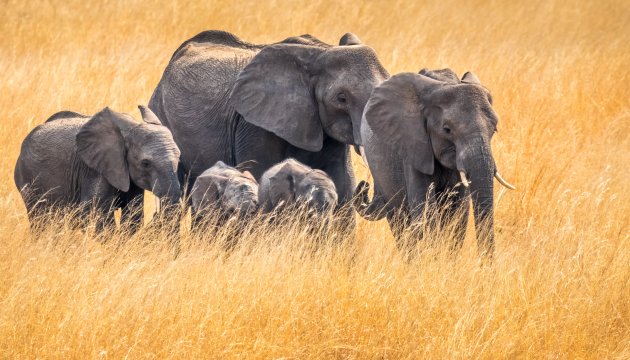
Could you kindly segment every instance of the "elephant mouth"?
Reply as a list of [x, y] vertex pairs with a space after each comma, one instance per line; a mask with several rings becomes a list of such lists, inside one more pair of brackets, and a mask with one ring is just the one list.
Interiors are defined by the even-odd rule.
[[456, 152], [456, 148], [455, 145], [450, 145], [452, 146], [449, 146], [441, 152], [441, 153], [437, 156], [442, 157], [448, 154], [453, 154]]

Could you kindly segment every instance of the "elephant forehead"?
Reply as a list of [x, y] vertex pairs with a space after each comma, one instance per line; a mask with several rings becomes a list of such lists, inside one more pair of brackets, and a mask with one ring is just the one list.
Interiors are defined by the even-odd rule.
[[257, 189], [258, 186], [252, 180], [242, 176], [238, 176], [236, 177], [231, 177], [229, 181], [229, 186], [236, 188], [237, 187], [245, 186], [247, 190], [252, 190]]
[[170, 131], [163, 126], [160, 125], [144, 124], [134, 128], [129, 137], [132, 142], [156, 146], [162, 146], [171, 149], [178, 149], [170, 132]]
[[335, 187], [334, 183], [326, 174], [322, 174], [315, 172], [311, 172], [303, 181], [307, 184], [316, 187], [316, 188], [331, 189], [334, 191]]
[[438, 105], [452, 105], [467, 109], [477, 109], [482, 107], [485, 105], [490, 105], [489, 100], [489, 93], [481, 86], [469, 84], [457, 85], [445, 86], [439, 90], [438, 90], [432, 95], [431, 100]]
[[176, 171], [181, 153], [178, 148], [170, 145], [159, 142], [144, 142], [129, 145], [128, 158], [137, 160], [146, 159], [157, 162], [171, 164], [175, 172]]
[[320, 57], [323, 66], [329, 70], [346, 70], [351, 69], [356, 72], [366, 72], [374, 75], [378, 75], [383, 78], [387, 77], [387, 72], [381, 64], [374, 50], [366, 46], [360, 45], [358, 46], [343, 46], [331, 48], [323, 53]]

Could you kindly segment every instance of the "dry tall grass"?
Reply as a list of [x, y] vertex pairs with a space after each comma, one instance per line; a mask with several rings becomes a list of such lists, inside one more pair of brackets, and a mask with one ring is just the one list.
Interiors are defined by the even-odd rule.
[[[335, 2], [232, 2], [134, 1], [4, 1], [0, 1], [0, 132], [3, 154], [0, 166], [0, 358], [234, 358], [570, 358], [630, 358], [630, 198], [627, 194], [630, 158], [630, 4], [626, 1], [431, 1]], [[449, 66], [459, 73], [472, 69], [492, 91], [500, 121], [493, 148], [503, 174], [518, 185], [518, 192], [497, 191], [497, 248], [494, 266], [480, 266], [472, 234], [457, 259], [446, 257], [437, 248], [408, 263], [395, 248], [386, 223], [359, 222], [356, 248], [325, 246], [314, 252], [309, 249], [310, 236], [292, 224], [280, 229], [254, 226], [238, 248], [228, 255], [220, 247], [189, 236], [180, 257], [173, 261], [162, 235], [146, 231], [121, 244], [116, 234], [104, 245], [91, 234], [72, 231], [62, 223], [45, 230], [34, 242], [30, 237], [24, 209], [11, 177], [22, 139], [30, 129], [58, 110], [69, 109], [91, 114], [106, 105], [135, 114], [135, 105], [147, 102], [171, 54], [183, 40], [205, 29], [225, 29], [253, 42], [269, 42], [307, 32], [331, 43], [350, 30], [374, 47], [391, 73]], [[368, 173], [358, 158], [355, 167], [361, 179]]]

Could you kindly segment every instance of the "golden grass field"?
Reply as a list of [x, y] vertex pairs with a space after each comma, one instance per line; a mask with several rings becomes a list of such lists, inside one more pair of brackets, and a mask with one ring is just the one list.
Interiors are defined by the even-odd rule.
[[[192, 6], [183, 1], [30, 1], [0, 0], [0, 135], [3, 154], [0, 165], [0, 358], [302, 358], [457, 359], [461, 358], [630, 359], [630, 197], [627, 193], [630, 161], [630, 2], [621, 0], [599, 1], [379, 1], [359, 3], [348, 1], [262, 2], [204, 1]], [[185, 235], [181, 255], [174, 261], [163, 235], [145, 230], [122, 244], [115, 233], [104, 245], [90, 232], [73, 231], [63, 224], [50, 226], [36, 239], [31, 239], [25, 210], [13, 181], [13, 168], [25, 134], [59, 109], [92, 114], [107, 105], [138, 117], [137, 104], [146, 104], [171, 55], [182, 41], [206, 29], [226, 29], [251, 42], [272, 42], [307, 32], [333, 44], [349, 30], [375, 49], [390, 73], [448, 66], [461, 75], [471, 69], [492, 92], [500, 123], [492, 147], [503, 175], [519, 187], [515, 192], [496, 187], [496, 253], [492, 266], [481, 265], [471, 230], [461, 253], [454, 258], [435, 247], [409, 262], [396, 249], [386, 222], [359, 222], [355, 245], [309, 250], [313, 238], [292, 224], [276, 229], [259, 224], [247, 230], [240, 247], [228, 254], [208, 238], [226, 234]], [[369, 175], [359, 158], [354, 159], [359, 179]]]

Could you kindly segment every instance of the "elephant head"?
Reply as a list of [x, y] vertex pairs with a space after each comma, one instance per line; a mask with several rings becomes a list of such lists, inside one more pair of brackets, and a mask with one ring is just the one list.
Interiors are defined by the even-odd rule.
[[198, 214], [202, 213], [210, 209], [216, 209], [224, 212], [229, 215], [237, 214], [241, 217], [254, 213], [258, 207], [258, 184], [253, 176], [247, 171], [242, 172], [219, 161], [213, 166], [201, 174], [196, 180], [191, 192], [193, 211]]
[[[476, 76], [468, 71], [460, 81], [450, 69], [435, 71], [422, 70], [420, 74], [404, 73], [393, 76], [374, 91], [365, 111], [365, 119], [373, 131], [380, 137], [394, 147], [404, 162], [425, 175], [433, 175], [436, 161], [444, 167], [460, 172], [463, 185], [469, 187], [471, 194], [479, 244], [491, 247], [493, 243], [493, 177], [497, 177], [505, 186], [512, 187], [502, 179], [497, 171], [490, 144], [491, 139], [497, 128], [498, 118], [492, 107], [492, 98], [488, 90], [482, 86]], [[480, 230], [483, 222], [489, 231], [489, 236]]]
[[144, 123], [137, 123], [131, 116], [106, 108], [96, 114], [84, 124], [76, 136], [77, 150], [79, 156], [87, 166], [97, 171], [114, 187], [124, 192], [128, 191], [131, 183], [145, 190], [152, 191], [157, 197], [166, 197], [173, 203], [178, 202], [181, 195], [180, 185], [177, 174], [180, 151], [175, 143], [169, 130], [162, 125], [150, 109], [143, 106], [139, 106]]
[[354, 34], [345, 34], [340, 41], [340, 46], [331, 46], [315, 41], [293, 40], [268, 46], [262, 49], [240, 73], [232, 91], [231, 100], [237, 112], [243, 116], [245, 120], [277, 135], [296, 147], [314, 152], [322, 150], [324, 135], [346, 144], [360, 145], [360, 127], [363, 110], [373, 89], [389, 75], [380, 63], [373, 49], [362, 44]]
[[338, 201], [338, 195], [333, 181], [325, 172], [313, 169], [293, 159], [289, 159], [274, 166], [266, 172], [267, 176], [263, 175], [261, 183], [260, 194], [261, 201], [266, 200], [265, 209], [264, 210], [268, 212], [278, 207], [295, 204], [301, 206], [305, 206], [308, 210], [312, 210], [316, 214], [321, 216], [326, 215], [332, 212], [336, 206]]

